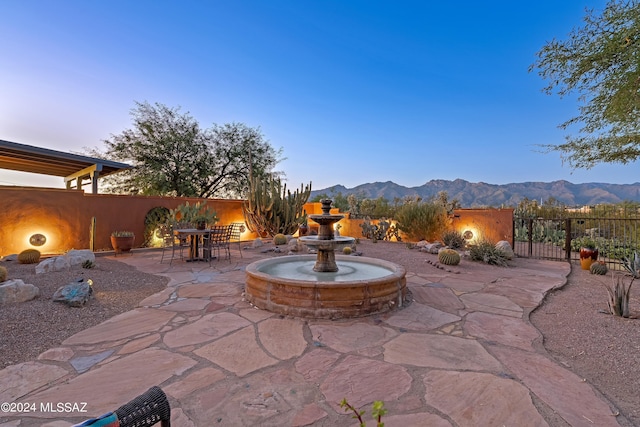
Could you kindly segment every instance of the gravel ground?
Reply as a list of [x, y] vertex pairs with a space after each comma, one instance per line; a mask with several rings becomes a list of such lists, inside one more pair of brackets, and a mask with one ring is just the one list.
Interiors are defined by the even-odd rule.
[[[68, 271], [35, 274], [35, 264], [20, 264], [15, 261], [0, 262], [8, 271], [8, 279], [21, 279], [40, 288], [41, 296], [25, 303], [0, 306], [0, 369], [10, 365], [36, 359], [39, 354], [48, 349], [57, 346], [67, 338], [80, 331], [100, 323], [118, 314], [131, 310], [146, 297], [166, 288], [168, 282], [167, 278], [139, 272], [134, 268], [122, 263], [105, 258], [97, 257], [95, 268], [87, 269], [77, 266]], [[95, 298], [82, 308], [69, 307], [65, 304], [51, 301], [51, 297], [57, 289], [79, 278], [92, 278]]]
[[[626, 319], [607, 314], [607, 296], [604, 283], [612, 279], [608, 276], [594, 276], [574, 265], [566, 286], [549, 294], [541, 306], [531, 314], [530, 321], [543, 335], [543, 344], [551, 356], [583, 378], [611, 401], [632, 424], [621, 422], [623, 426], [640, 426], [640, 327], [640, 283], [635, 283], [631, 291], [632, 318]], [[0, 308], [0, 369], [6, 366], [34, 359], [44, 350], [57, 346], [69, 336], [137, 306], [140, 301], [166, 287], [168, 279], [139, 272], [128, 265], [113, 260], [97, 257], [97, 267], [90, 269], [75, 268], [70, 271], [40, 275], [35, 275], [35, 265], [22, 265], [10, 262], [0, 263], [8, 268], [10, 278], [20, 278], [39, 287], [42, 293], [41, 297], [29, 302]], [[433, 272], [433, 265], [426, 261], [436, 262], [436, 256], [408, 249], [404, 243], [396, 243], [363, 241], [357, 246], [363, 255], [385, 259], [404, 265], [411, 272]], [[81, 276], [93, 279], [96, 296], [85, 308], [70, 308], [63, 304], [52, 302], [50, 298], [57, 288]], [[264, 256], [278, 256], [271, 253]]]

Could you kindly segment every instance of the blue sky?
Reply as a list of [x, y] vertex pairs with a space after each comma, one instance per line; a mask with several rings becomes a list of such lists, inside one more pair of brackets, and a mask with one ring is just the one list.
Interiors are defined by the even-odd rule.
[[[260, 129], [275, 148], [282, 148], [286, 160], [278, 165], [293, 187], [312, 181], [314, 190], [340, 184], [352, 187], [366, 182], [389, 181], [413, 187], [434, 179], [456, 179], [497, 184], [530, 181], [637, 183], [638, 164], [598, 166], [590, 170], [571, 170], [556, 153], [541, 153], [537, 145], [563, 143], [565, 132], [557, 126], [577, 113], [576, 97], [563, 99], [540, 92], [545, 82], [527, 69], [544, 43], [555, 37], [563, 39], [572, 28], [581, 24], [585, 8], [603, 9], [606, 0], [472, 1], [190, 1], [72, 1], [0, 0], [0, 41], [0, 139], [70, 152], [82, 152], [84, 146], [103, 148], [103, 140], [132, 126], [130, 113], [135, 101], [157, 102], [189, 112], [203, 127], [237, 121]], [[0, 170], [0, 184], [63, 186], [61, 177], [38, 179]]]

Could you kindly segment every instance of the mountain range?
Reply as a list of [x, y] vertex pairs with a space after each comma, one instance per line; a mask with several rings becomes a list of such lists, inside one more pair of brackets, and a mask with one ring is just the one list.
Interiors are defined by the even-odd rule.
[[341, 184], [311, 192], [311, 199], [319, 195], [326, 195], [330, 197], [340, 194], [344, 196], [354, 194], [360, 198], [374, 199], [382, 197], [392, 202], [396, 198], [414, 197], [418, 196], [425, 200], [437, 195], [440, 191], [446, 191], [450, 200], [457, 199], [464, 208], [481, 207], [515, 207], [525, 197], [531, 200], [545, 201], [552, 197], [567, 206], [579, 206], [628, 201], [640, 202], [640, 183], [626, 184], [588, 183], [576, 184], [563, 180], [548, 182], [530, 182], [503, 184], [499, 185], [481, 182], [473, 183], [461, 179], [451, 180], [431, 180], [420, 186], [412, 187], [406, 187], [390, 181], [361, 184], [352, 188], [347, 188]]

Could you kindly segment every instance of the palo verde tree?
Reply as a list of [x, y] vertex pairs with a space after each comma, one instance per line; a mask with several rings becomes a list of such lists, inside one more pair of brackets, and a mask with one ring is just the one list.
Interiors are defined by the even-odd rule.
[[562, 97], [574, 93], [579, 95], [579, 114], [560, 125], [564, 130], [573, 125], [581, 126], [577, 135], [568, 135], [564, 143], [556, 145], [544, 145], [548, 150], [560, 152], [563, 159], [573, 168], [590, 168], [601, 162], [626, 164], [640, 158], [640, 7], [637, 1], [610, 0], [599, 15], [593, 10], [587, 10], [583, 26], [571, 31], [566, 40], [552, 39], [537, 54], [537, 59], [529, 70], [537, 70], [540, 76], [549, 82], [544, 91], [548, 94], [556, 93]]
[[273, 148], [264, 138], [259, 129], [249, 127], [241, 123], [214, 125], [209, 129], [202, 129], [196, 120], [187, 113], [181, 113], [179, 108], [171, 108], [158, 103], [154, 104], [136, 102], [136, 106], [131, 112], [133, 127], [105, 141], [106, 153], [98, 153], [94, 151], [94, 155], [132, 164], [132, 169], [106, 177], [108, 181], [107, 191], [115, 193], [176, 196], [181, 197], [243, 197], [249, 186], [249, 176], [252, 171], [255, 177], [270, 174], [280, 159], [281, 151]]

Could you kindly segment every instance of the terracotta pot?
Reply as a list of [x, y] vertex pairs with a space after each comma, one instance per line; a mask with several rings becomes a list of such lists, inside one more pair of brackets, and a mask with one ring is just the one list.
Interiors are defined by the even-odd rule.
[[133, 247], [135, 236], [120, 236], [122, 237], [115, 236], [111, 236], [111, 243], [114, 250], [116, 254], [124, 252], [129, 252]]
[[305, 236], [307, 235], [309, 230], [307, 225], [300, 225], [299, 228], [299, 236]]
[[581, 268], [584, 270], [589, 270], [592, 263], [596, 261], [598, 257], [599, 253], [597, 248], [594, 249], [582, 247], [580, 250], [580, 258]]

